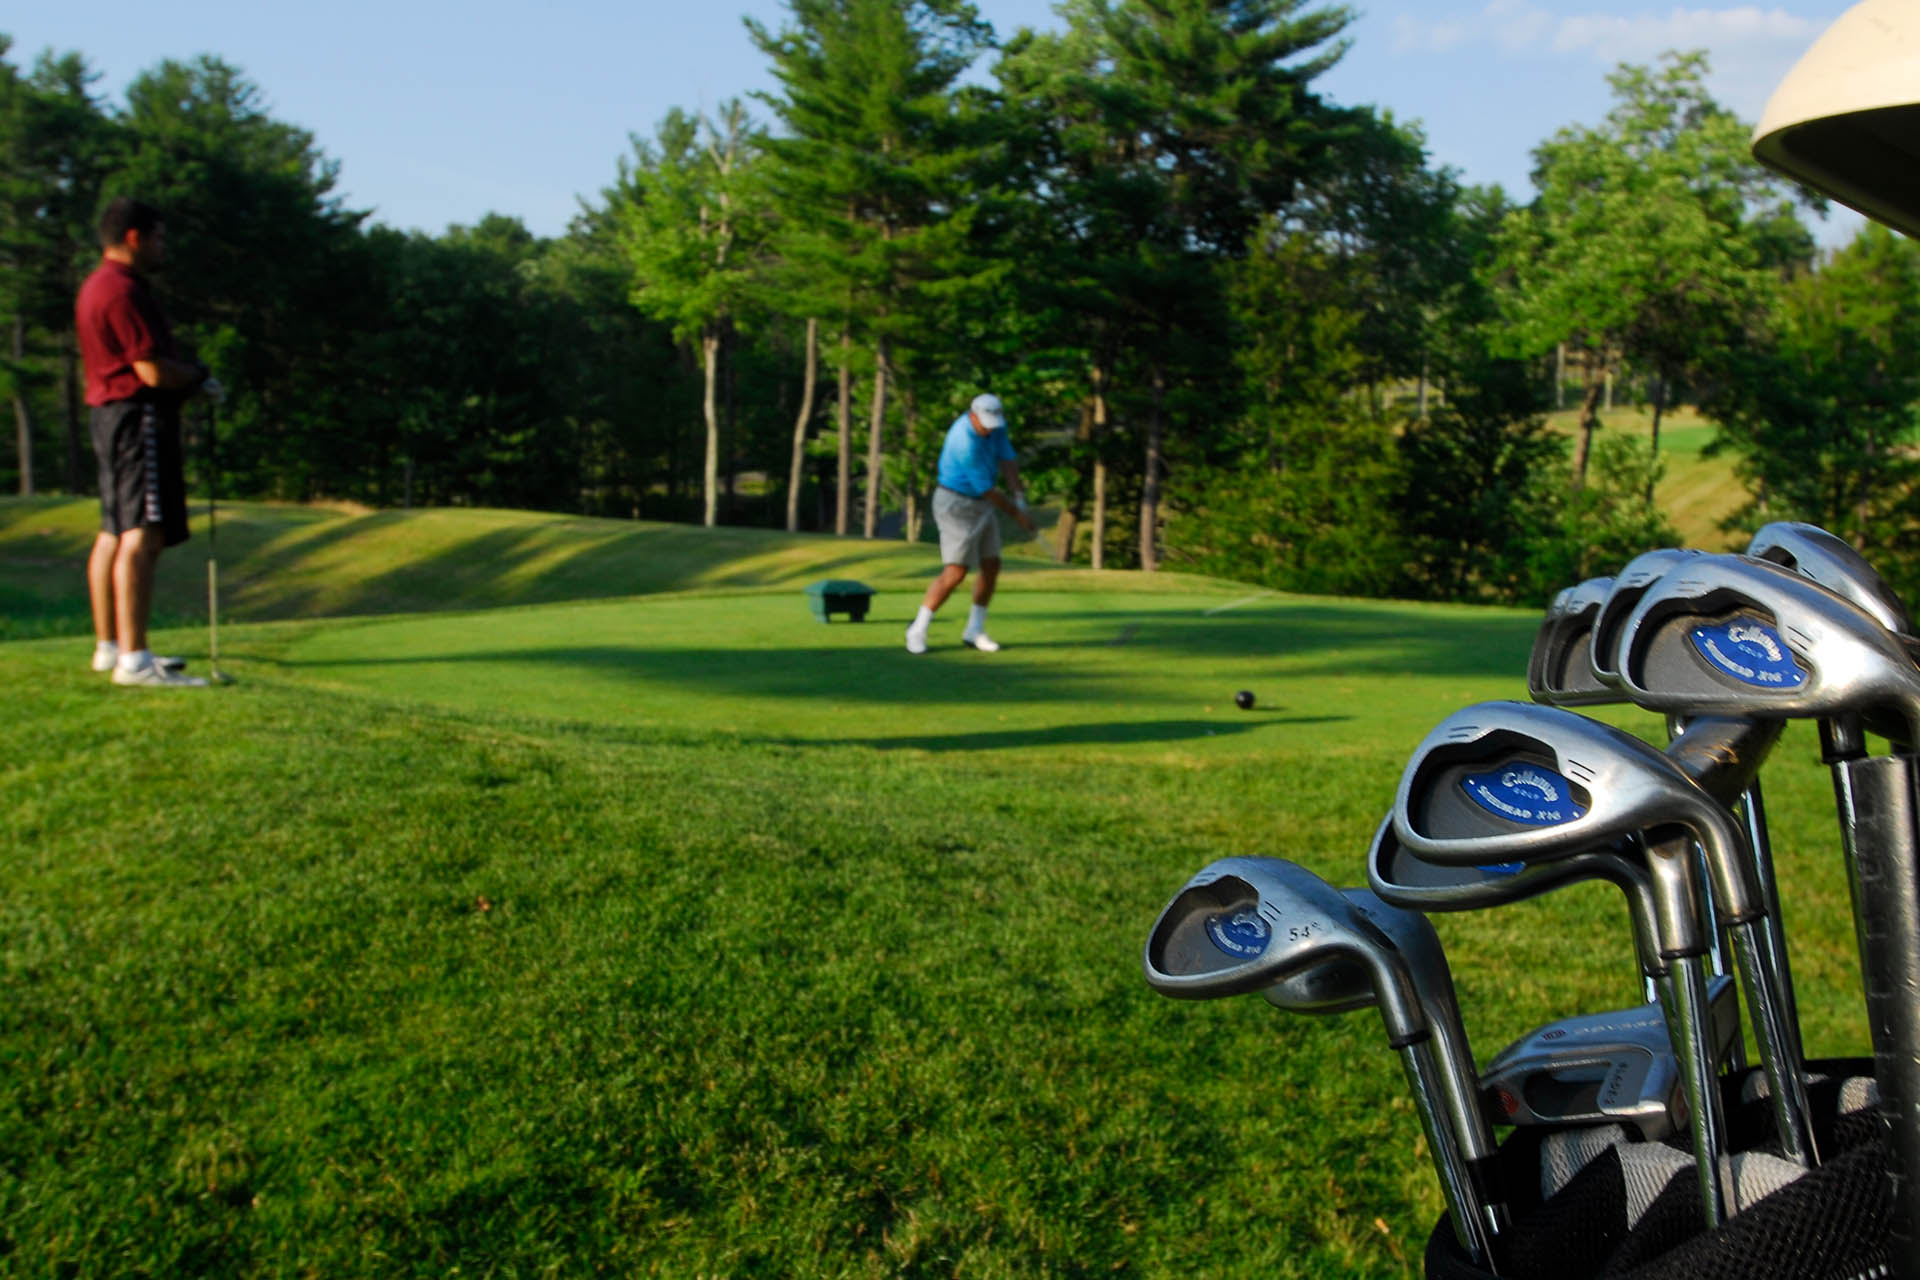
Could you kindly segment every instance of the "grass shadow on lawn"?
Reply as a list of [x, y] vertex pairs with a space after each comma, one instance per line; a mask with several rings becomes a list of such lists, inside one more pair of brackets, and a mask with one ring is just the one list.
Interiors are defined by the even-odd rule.
[[1223, 725], [1217, 721], [1191, 719], [1177, 720], [1088, 723], [989, 732], [830, 739], [766, 738], [755, 741], [784, 747], [863, 746], [879, 750], [912, 749], [931, 751], [984, 751], [1031, 747], [1092, 746], [1183, 741], [1202, 737], [1239, 735], [1278, 725], [1303, 725], [1336, 723], [1352, 719], [1345, 716], [1304, 716], [1279, 718], [1268, 716], [1261, 722]]

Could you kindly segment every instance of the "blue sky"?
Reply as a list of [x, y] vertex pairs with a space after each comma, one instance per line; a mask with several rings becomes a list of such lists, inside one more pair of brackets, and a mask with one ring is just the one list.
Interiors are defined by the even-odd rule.
[[[161, 60], [212, 52], [241, 68], [264, 93], [272, 115], [308, 129], [339, 168], [349, 207], [371, 209], [376, 221], [435, 232], [494, 211], [517, 215], [538, 235], [559, 235], [578, 205], [611, 180], [632, 131], [646, 134], [671, 106], [698, 110], [773, 84], [741, 24], [743, 13], [777, 28], [786, 10], [782, 0], [548, 0], [540, 4], [487, 0], [340, 0], [298, 7], [213, 0], [174, 0], [162, 7], [111, 0], [35, 0], [27, 10], [0, 18], [18, 66], [47, 48], [81, 51], [101, 74], [100, 92], [115, 102], [131, 76]], [[1605, 74], [1621, 61], [1650, 63], [1666, 48], [1705, 48], [1711, 53], [1714, 95], [1749, 121], [1757, 119], [1774, 84], [1851, 0], [1649, 3], [1624, 0], [1353, 0], [1352, 49], [1317, 85], [1334, 102], [1376, 104], [1425, 127], [1434, 161], [1526, 199], [1531, 149], [1564, 125], [1599, 123], [1610, 106]], [[982, 14], [1004, 37], [1021, 26], [1057, 27], [1051, 0], [976, 0]], [[1840, 209], [1820, 235], [1828, 243], [1848, 238], [1859, 219]]]

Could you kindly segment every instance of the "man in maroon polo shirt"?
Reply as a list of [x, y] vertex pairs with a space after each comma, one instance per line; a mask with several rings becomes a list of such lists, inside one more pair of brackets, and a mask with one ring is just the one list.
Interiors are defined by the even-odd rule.
[[179, 407], [196, 392], [218, 396], [219, 388], [203, 365], [181, 358], [145, 277], [165, 260], [165, 234], [158, 212], [141, 202], [119, 196], [108, 205], [99, 223], [103, 260], [83, 284], [76, 301], [76, 326], [83, 362], [92, 441], [98, 459], [102, 522], [88, 564], [89, 591], [96, 630], [95, 671], [112, 671], [115, 684], [173, 687], [205, 687], [206, 680], [182, 674], [180, 659], [154, 658], [146, 641], [156, 564], [163, 549], [188, 539], [187, 506], [181, 453]]

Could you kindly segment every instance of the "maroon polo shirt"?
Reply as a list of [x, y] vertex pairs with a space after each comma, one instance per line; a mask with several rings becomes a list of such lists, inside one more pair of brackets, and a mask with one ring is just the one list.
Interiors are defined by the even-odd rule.
[[85, 371], [85, 400], [91, 407], [131, 398], [145, 389], [132, 363], [175, 355], [171, 332], [144, 278], [126, 265], [105, 257], [82, 285], [75, 303], [76, 330]]

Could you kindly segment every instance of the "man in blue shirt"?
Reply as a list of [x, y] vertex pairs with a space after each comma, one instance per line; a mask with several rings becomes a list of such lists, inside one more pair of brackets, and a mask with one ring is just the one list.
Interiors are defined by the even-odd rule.
[[995, 508], [1011, 515], [1029, 531], [1034, 530], [1007, 430], [1002, 401], [988, 392], [975, 396], [968, 411], [950, 426], [940, 458], [932, 511], [940, 537], [943, 571], [930, 585], [915, 620], [906, 630], [906, 647], [911, 654], [925, 653], [933, 614], [965, 578], [969, 568], [978, 568], [972, 606], [961, 642], [981, 652], [995, 652], [1001, 647], [985, 633], [985, 622], [1001, 563], [1001, 541]]

